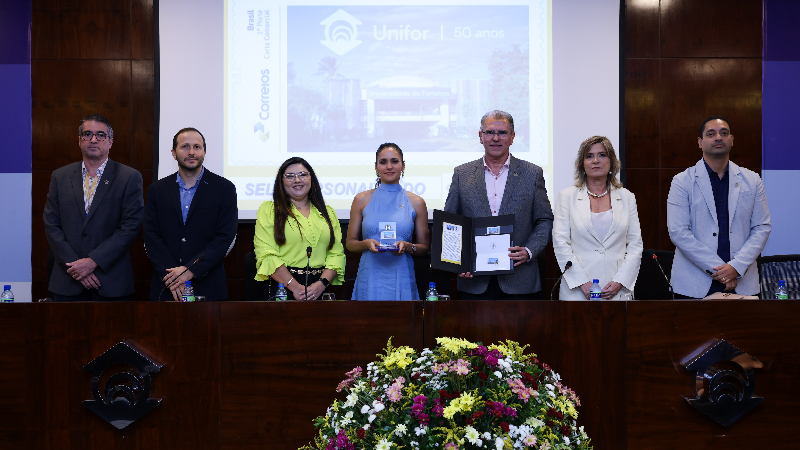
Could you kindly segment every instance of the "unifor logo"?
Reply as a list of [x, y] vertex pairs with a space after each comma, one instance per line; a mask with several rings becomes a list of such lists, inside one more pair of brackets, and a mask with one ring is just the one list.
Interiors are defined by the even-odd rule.
[[358, 35], [357, 26], [363, 23], [348, 13], [340, 9], [320, 23], [325, 27], [324, 32], [325, 40], [319, 42], [327, 47], [340, 56], [345, 54], [363, 42], [357, 39]]
[[151, 374], [160, 371], [163, 365], [146, 356], [130, 343], [120, 342], [84, 366], [83, 369], [93, 373], [91, 380], [91, 390], [94, 400], [84, 400], [83, 404], [93, 412], [118, 429], [122, 429], [138, 419], [160, 404], [161, 399], [151, 399], [152, 385]]
[[755, 395], [755, 380], [754, 369], [763, 368], [763, 363], [726, 341], [716, 339], [680, 362], [688, 371], [696, 372], [694, 385], [697, 396], [693, 397], [685, 397], [688, 403], [714, 420], [725, 426], [730, 425], [763, 401], [762, 397]]

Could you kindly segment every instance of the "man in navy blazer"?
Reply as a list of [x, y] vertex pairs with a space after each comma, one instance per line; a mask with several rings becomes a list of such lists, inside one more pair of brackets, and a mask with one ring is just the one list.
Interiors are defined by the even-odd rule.
[[668, 198], [667, 220], [670, 237], [676, 248], [672, 269], [672, 284], [677, 295], [686, 298], [700, 298], [723, 291], [746, 295], [756, 295], [760, 290], [756, 260], [766, 243], [771, 230], [771, 221], [764, 187], [759, 175], [729, 160], [733, 139], [728, 121], [719, 115], [706, 119], [701, 126], [698, 144], [703, 156], [696, 164], [673, 178]]
[[142, 177], [137, 170], [109, 159], [109, 151], [113, 143], [113, 130], [108, 120], [100, 114], [84, 117], [79, 127], [79, 144], [83, 159], [53, 171], [43, 215], [46, 237], [55, 257], [55, 262], [47, 290], [53, 293], [55, 301], [126, 301], [134, 291], [134, 285], [129, 250], [138, 233], [143, 214]]
[[148, 191], [143, 228], [146, 251], [154, 267], [152, 279], [150, 299], [154, 301], [180, 300], [186, 280], [191, 282], [196, 296], [205, 296], [208, 301], [227, 300], [227, 287], [223, 260], [234, 243], [237, 230], [238, 212], [235, 186], [230, 181], [211, 172], [203, 166], [206, 149], [205, 137], [195, 128], [183, 128], [173, 137], [172, 154], [178, 163], [178, 172], [163, 178], [152, 184]]
[[458, 287], [462, 299], [530, 299], [542, 289], [536, 258], [544, 249], [551, 237], [553, 214], [544, 184], [543, 171], [539, 166], [511, 156], [509, 151], [515, 137], [513, 117], [507, 112], [496, 110], [487, 113], [483, 116], [478, 136], [486, 152], [482, 158], [462, 165], [455, 168], [444, 211], [470, 217], [484, 217], [514, 214], [516, 222], [511, 237], [513, 246], [508, 249], [510, 259], [514, 260], [514, 273], [494, 276], [473, 276], [468, 272], [459, 274]]

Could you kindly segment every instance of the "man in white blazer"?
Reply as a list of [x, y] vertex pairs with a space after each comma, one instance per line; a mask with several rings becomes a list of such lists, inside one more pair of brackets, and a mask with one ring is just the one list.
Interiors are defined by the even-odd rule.
[[716, 292], [733, 292], [744, 295], [756, 295], [760, 290], [756, 260], [766, 243], [771, 230], [771, 221], [764, 187], [759, 175], [730, 161], [730, 151], [734, 141], [727, 119], [715, 115], [702, 123], [698, 140], [703, 156], [698, 163], [674, 177], [668, 197], [667, 218], [670, 237], [676, 248], [672, 271], [672, 281], [676, 294], [686, 298], [701, 298]]

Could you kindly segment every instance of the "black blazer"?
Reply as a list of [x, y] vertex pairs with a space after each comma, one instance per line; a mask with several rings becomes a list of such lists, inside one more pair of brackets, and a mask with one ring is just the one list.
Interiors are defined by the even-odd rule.
[[91, 257], [98, 265], [94, 273], [101, 285], [97, 292], [103, 297], [117, 297], [129, 295], [135, 292], [129, 250], [139, 231], [143, 213], [142, 176], [137, 170], [108, 159], [103, 175], [97, 186], [89, 213], [85, 211], [81, 162], [73, 163], [53, 171], [43, 215], [46, 238], [54, 254], [55, 262], [47, 290], [56, 294], [67, 296], [78, 296], [85, 288], [68, 274], [66, 264], [85, 257]]
[[177, 183], [177, 172], [159, 180], [149, 187], [145, 208], [143, 231], [146, 252], [154, 267], [152, 279], [150, 300], [172, 300], [170, 289], [164, 289], [163, 277], [167, 274], [166, 269], [181, 266], [186, 266], [202, 254], [204, 258], [190, 268], [196, 277], [191, 281], [196, 295], [204, 296], [210, 301], [227, 299], [226, 279], [223, 260], [235, 240], [237, 229], [238, 213], [236, 191], [232, 182], [211, 172], [206, 167], [191, 203], [185, 226], [182, 219], [179, 187]]

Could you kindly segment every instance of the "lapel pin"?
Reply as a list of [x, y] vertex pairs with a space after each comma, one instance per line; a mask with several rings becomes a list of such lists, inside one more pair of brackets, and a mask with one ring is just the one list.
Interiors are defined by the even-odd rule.
[[108, 185], [109, 183], [109, 181], [107, 180], [105, 180], [104, 184]]
[[515, 172], [515, 173], [512, 175], [516, 177], [517, 176], [519, 175]]
[[738, 187], [739, 185], [739, 183], [735, 183], [735, 187]]

